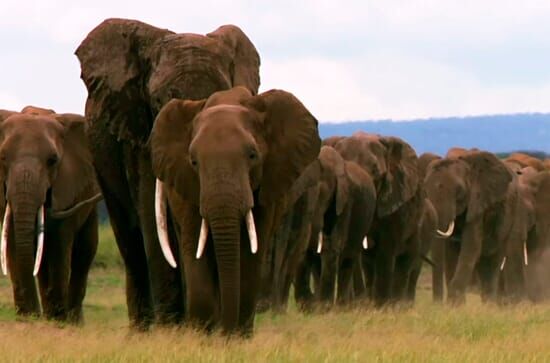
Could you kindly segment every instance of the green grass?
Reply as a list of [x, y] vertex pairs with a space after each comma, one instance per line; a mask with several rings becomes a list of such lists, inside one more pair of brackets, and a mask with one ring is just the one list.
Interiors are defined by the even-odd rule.
[[9, 280], [4, 277], [0, 278], [0, 362], [58, 361], [115, 362], [126, 361], [143, 362], [189, 361], [194, 362], [361, 362], [365, 361], [384, 362], [544, 362], [550, 360], [550, 304], [534, 305], [527, 303], [505, 307], [482, 304], [476, 295], [469, 295], [466, 306], [457, 308], [431, 303], [429, 273], [424, 274], [418, 294], [418, 302], [413, 309], [393, 309], [382, 311], [363, 308], [336, 311], [324, 314], [301, 314], [292, 305], [287, 314], [279, 315], [268, 313], [258, 315], [255, 333], [253, 339], [228, 341], [216, 335], [207, 336], [189, 329], [155, 329], [145, 334], [132, 334], [128, 331], [124, 290], [124, 275], [112, 236], [107, 229], [102, 229], [98, 261], [91, 273], [85, 305], [85, 325], [81, 327], [66, 326], [38, 319], [21, 321], [15, 317]]

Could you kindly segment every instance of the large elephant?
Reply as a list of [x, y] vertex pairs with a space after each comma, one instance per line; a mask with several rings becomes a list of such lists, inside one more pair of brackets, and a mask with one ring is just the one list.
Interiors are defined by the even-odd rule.
[[[239, 333], [247, 335], [252, 332], [261, 276], [261, 266], [268, 244], [278, 223], [275, 217], [281, 214], [277, 210], [285, 206], [281, 203], [300, 174], [317, 157], [320, 148], [317, 121], [292, 94], [277, 89], [255, 96], [244, 87], [236, 87], [230, 90], [215, 93], [207, 99], [197, 101], [174, 99], [164, 106], [155, 121], [150, 140], [153, 169], [158, 179], [157, 199], [162, 206], [165, 194], [174, 217], [180, 252], [179, 260], [185, 271], [189, 317], [194, 323], [209, 328], [219, 324], [225, 333]], [[161, 207], [159, 211], [159, 229], [163, 230], [166, 225], [163, 217], [165, 209]], [[170, 245], [162, 238], [168, 260], [177, 260], [169, 253]]]
[[362, 132], [357, 132], [353, 136], [334, 140], [334, 147], [346, 160], [355, 161], [367, 172], [374, 182], [377, 196], [376, 211], [371, 229], [368, 235], [369, 247], [365, 254], [363, 266], [367, 277], [368, 289], [377, 306], [406, 298], [412, 271], [415, 264], [422, 257], [420, 252], [421, 241], [419, 224], [425, 205], [417, 163], [417, 155], [410, 145], [396, 137], [383, 137]]
[[376, 193], [373, 181], [367, 173], [354, 162], [344, 160], [340, 154], [331, 146], [323, 146], [317, 160], [309, 165], [293, 188], [301, 189], [301, 184], [313, 185], [316, 190], [315, 197], [309, 199], [313, 206], [313, 218], [309, 221], [310, 225], [309, 240], [294, 242], [301, 243], [306, 242], [305, 248], [298, 249], [302, 254], [295, 259], [298, 263], [295, 280], [295, 296], [300, 306], [309, 306], [313, 296], [310, 287], [310, 275], [314, 274], [316, 300], [325, 304], [332, 304], [335, 298], [340, 303], [349, 303], [352, 294], [353, 272], [360, 259], [362, 249], [368, 247], [367, 233], [370, 228], [376, 205]]
[[96, 203], [101, 197], [96, 181], [90, 153], [88, 149], [85, 134], [85, 121], [82, 116], [71, 114], [56, 114], [52, 111], [27, 106], [22, 113], [5, 111], [0, 111], [0, 202], [3, 218], [3, 222], [0, 245], [2, 270], [5, 275], [8, 269], [12, 283], [16, 312], [22, 315], [40, 315], [41, 310], [34, 278], [38, 276], [40, 298], [46, 318], [82, 322], [82, 302], [86, 293], [87, 276], [98, 244]]
[[115, 236], [126, 267], [126, 287], [128, 310], [131, 327], [146, 330], [154, 320], [161, 325], [181, 322], [184, 314], [184, 287], [180, 268], [173, 268], [166, 263], [159, 248], [154, 211], [155, 182], [147, 143], [154, 120], [163, 105], [175, 97], [186, 99], [203, 99], [218, 91], [241, 85], [253, 94], [258, 92], [260, 59], [254, 45], [239, 28], [231, 25], [223, 26], [205, 36], [194, 34], [178, 34], [133, 20], [108, 19], [95, 28], [75, 51], [81, 63], [81, 77], [87, 88], [86, 116], [90, 124], [88, 135], [100, 186], [103, 192]]
[[[461, 303], [465, 301], [465, 290], [472, 281], [473, 273], [477, 270], [481, 284], [482, 296], [484, 300], [496, 298], [497, 286], [501, 264], [516, 236], [524, 228], [517, 220], [519, 201], [517, 180], [514, 173], [500, 160], [494, 155], [487, 152], [471, 150], [462, 150], [458, 154], [455, 150], [444, 159], [433, 162], [429, 165], [424, 185], [428, 197], [437, 211], [439, 220], [438, 231], [440, 237], [447, 238], [445, 245], [445, 275], [448, 288], [448, 298], [453, 303]], [[513, 261], [509, 258], [507, 264], [517, 264], [519, 255], [515, 253]]]

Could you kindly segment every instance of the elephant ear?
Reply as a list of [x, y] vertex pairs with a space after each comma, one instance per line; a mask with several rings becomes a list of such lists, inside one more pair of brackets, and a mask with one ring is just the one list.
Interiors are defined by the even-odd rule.
[[106, 123], [110, 131], [119, 139], [125, 140], [135, 145], [143, 145], [147, 141], [153, 118], [147, 104], [147, 96], [143, 90], [144, 78], [149, 72], [147, 61], [143, 59], [147, 48], [156, 40], [165, 35], [173, 33], [167, 30], [159, 29], [138, 21], [119, 19], [108, 19], [92, 30], [76, 50], [76, 54], [81, 64], [81, 77], [88, 90], [88, 98], [86, 104], [86, 116], [91, 123], [100, 122]]
[[254, 45], [241, 29], [233, 25], [223, 25], [213, 32], [207, 34], [207, 36], [221, 41], [229, 47], [232, 51], [233, 57], [232, 86], [243, 86], [249, 89], [255, 95], [257, 95], [260, 83], [259, 69], [260, 65], [260, 57]]
[[[17, 112], [13, 111], [0, 109], [0, 123], [1, 123], [5, 120], [12, 115], [17, 114], [19, 114]], [[0, 188], [0, 209], [1, 215], [4, 215], [5, 201], [5, 199], [4, 188]], [[0, 175], [0, 182], [3, 186], [5, 177], [2, 172]]]
[[261, 205], [268, 205], [279, 202], [282, 197], [288, 192], [294, 182], [306, 167], [317, 158], [320, 150], [321, 141], [319, 137], [317, 120], [293, 94], [280, 90], [272, 90], [250, 98], [243, 105], [259, 113], [263, 121], [263, 131], [268, 150], [264, 158], [262, 177], [259, 193], [259, 201]]
[[86, 121], [84, 117], [74, 114], [51, 115], [64, 127], [63, 150], [58, 168], [58, 172], [56, 178], [52, 184], [52, 206], [55, 211], [65, 210], [73, 206], [80, 201], [87, 199], [98, 193], [99, 189], [96, 179], [92, 156], [88, 146], [85, 130], [86, 126]]
[[171, 99], [160, 111], [155, 120], [149, 141], [151, 153], [153, 171], [156, 177], [178, 192], [181, 197], [186, 200], [191, 200], [198, 204], [200, 197], [192, 192], [200, 189], [198, 177], [189, 162], [188, 148], [192, 138], [193, 121], [195, 117], [203, 108], [206, 100], [194, 101], [189, 100]]
[[386, 147], [386, 163], [387, 169], [378, 196], [377, 213], [380, 218], [394, 212], [415, 195], [418, 189], [420, 180], [418, 168], [417, 155], [410, 145], [398, 138], [394, 137], [381, 137], [380, 142]]
[[464, 160], [470, 167], [470, 198], [468, 204], [467, 221], [473, 220], [481, 215], [491, 206], [506, 199], [509, 184], [513, 179], [513, 172], [501, 161], [494, 155], [488, 152], [479, 151], [475, 151], [459, 157], [460, 160]]
[[337, 216], [341, 214], [349, 200], [350, 192], [350, 187], [348, 177], [346, 173], [345, 162], [341, 155], [331, 146], [323, 146], [319, 154], [319, 159], [325, 172], [336, 179], [335, 199], [336, 211]]
[[289, 194], [288, 206], [292, 206], [310, 189], [318, 184], [320, 180], [322, 171], [320, 160], [316, 159], [305, 168], [298, 178], [293, 184]]

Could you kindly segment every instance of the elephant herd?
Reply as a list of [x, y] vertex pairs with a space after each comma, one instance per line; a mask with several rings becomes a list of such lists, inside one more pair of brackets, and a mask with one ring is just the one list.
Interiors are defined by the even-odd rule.
[[[410, 145], [398, 138], [358, 132], [349, 137], [320, 139], [317, 120], [294, 95], [278, 89], [258, 94], [260, 58], [252, 42], [237, 26], [225, 25], [206, 35], [175, 33], [134, 20], [108, 19], [93, 29], [76, 50], [87, 92], [85, 117], [30, 106], [18, 112], [0, 110], [0, 194], [3, 216], [0, 248], [2, 271], [11, 275], [16, 312], [81, 323], [87, 276], [98, 244], [96, 202], [103, 196], [125, 269], [128, 313], [131, 327], [142, 331], [154, 324], [185, 324], [209, 331], [218, 328], [229, 334], [251, 335], [257, 310], [285, 311], [292, 287], [297, 305], [305, 311], [353, 303], [371, 302], [375, 307], [414, 302], [417, 282], [424, 262], [432, 264], [434, 300], [443, 300], [445, 290], [450, 304], [464, 303], [467, 289], [477, 286], [484, 300], [511, 302], [526, 298], [536, 302], [545, 298], [546, 257], [550, 223], [550, 174], [542, 161], [519, 153], [504, 160], [480, 150], [451, 149], [445, 157], [429, 154], [418, 156]], [[38, 281], [39, 300], [34, 278]]]

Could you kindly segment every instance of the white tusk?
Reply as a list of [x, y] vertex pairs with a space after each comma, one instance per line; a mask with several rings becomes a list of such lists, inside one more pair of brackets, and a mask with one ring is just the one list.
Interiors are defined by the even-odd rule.
[[365, 236], [362, 242], [363, 249], [366, 250], [368, 249], [368, 240], [367, 236]]
[[455, 224], [454, 219], [449, 225], [449, 226], [446, 232], [443, 232], [439, 230], [437, 230], [438, 235], [442, 237], [450, 237], [453, 233]]
[[524, 263], [527, 267], [528, 265], [528, 255], [526, 243], [525, 241], [523, 245], [524, 262]]
[[40, 270], [41, 262], [43, 255], [44, 242], [45, 228], [45, 213], [44, 204], [38, 209], [37, 224], [38, 235], [37, 242], [37, 248], [34, 267], [33, 272], [33, 276], [36, 276]]
[[6, 276], [8, 271], [7, 262], [7, 245], [8, 241], [9, 223], [11, 216], [11, 211], [9, 203], [6, 202], [6, 207], [3, 219], [1, 235], [0, 246], [0, 256], [2, 273]]
[[500, 267], [500, 271], [503, 271], [506, 261], [506, 257], [504, 257]]
[[322, 231], [320, 231], [318, 237], [318, 239], [317, 254], [320, 254], [322, 252], [323, 244], [323, 235]]
[[203, 217], [201, 227], [198, 244], [196, 255], [196, 259], [200, 259], [204, 251], [206, 245], [208, 234], [208, 226], [206, 221]]
[[159, 241], [161, 249], [166, 260], [171, 267], [176, 268], [177, 266], [176, 262], [171, 250], [167, 228], [167, 224], [166, 211], [167, 213], [166, 199], [164, 193], [163, 182], [156, 178], [155, 195], [155, 213], [157, 234]]
[[250, 242], [250, 246], [252, 254], [256, 253], [258, 249], [258, 243], [255, 225], [252, 210], [249, 210], [249, 211], [246, 216], [246, 224], [248, 232]]

